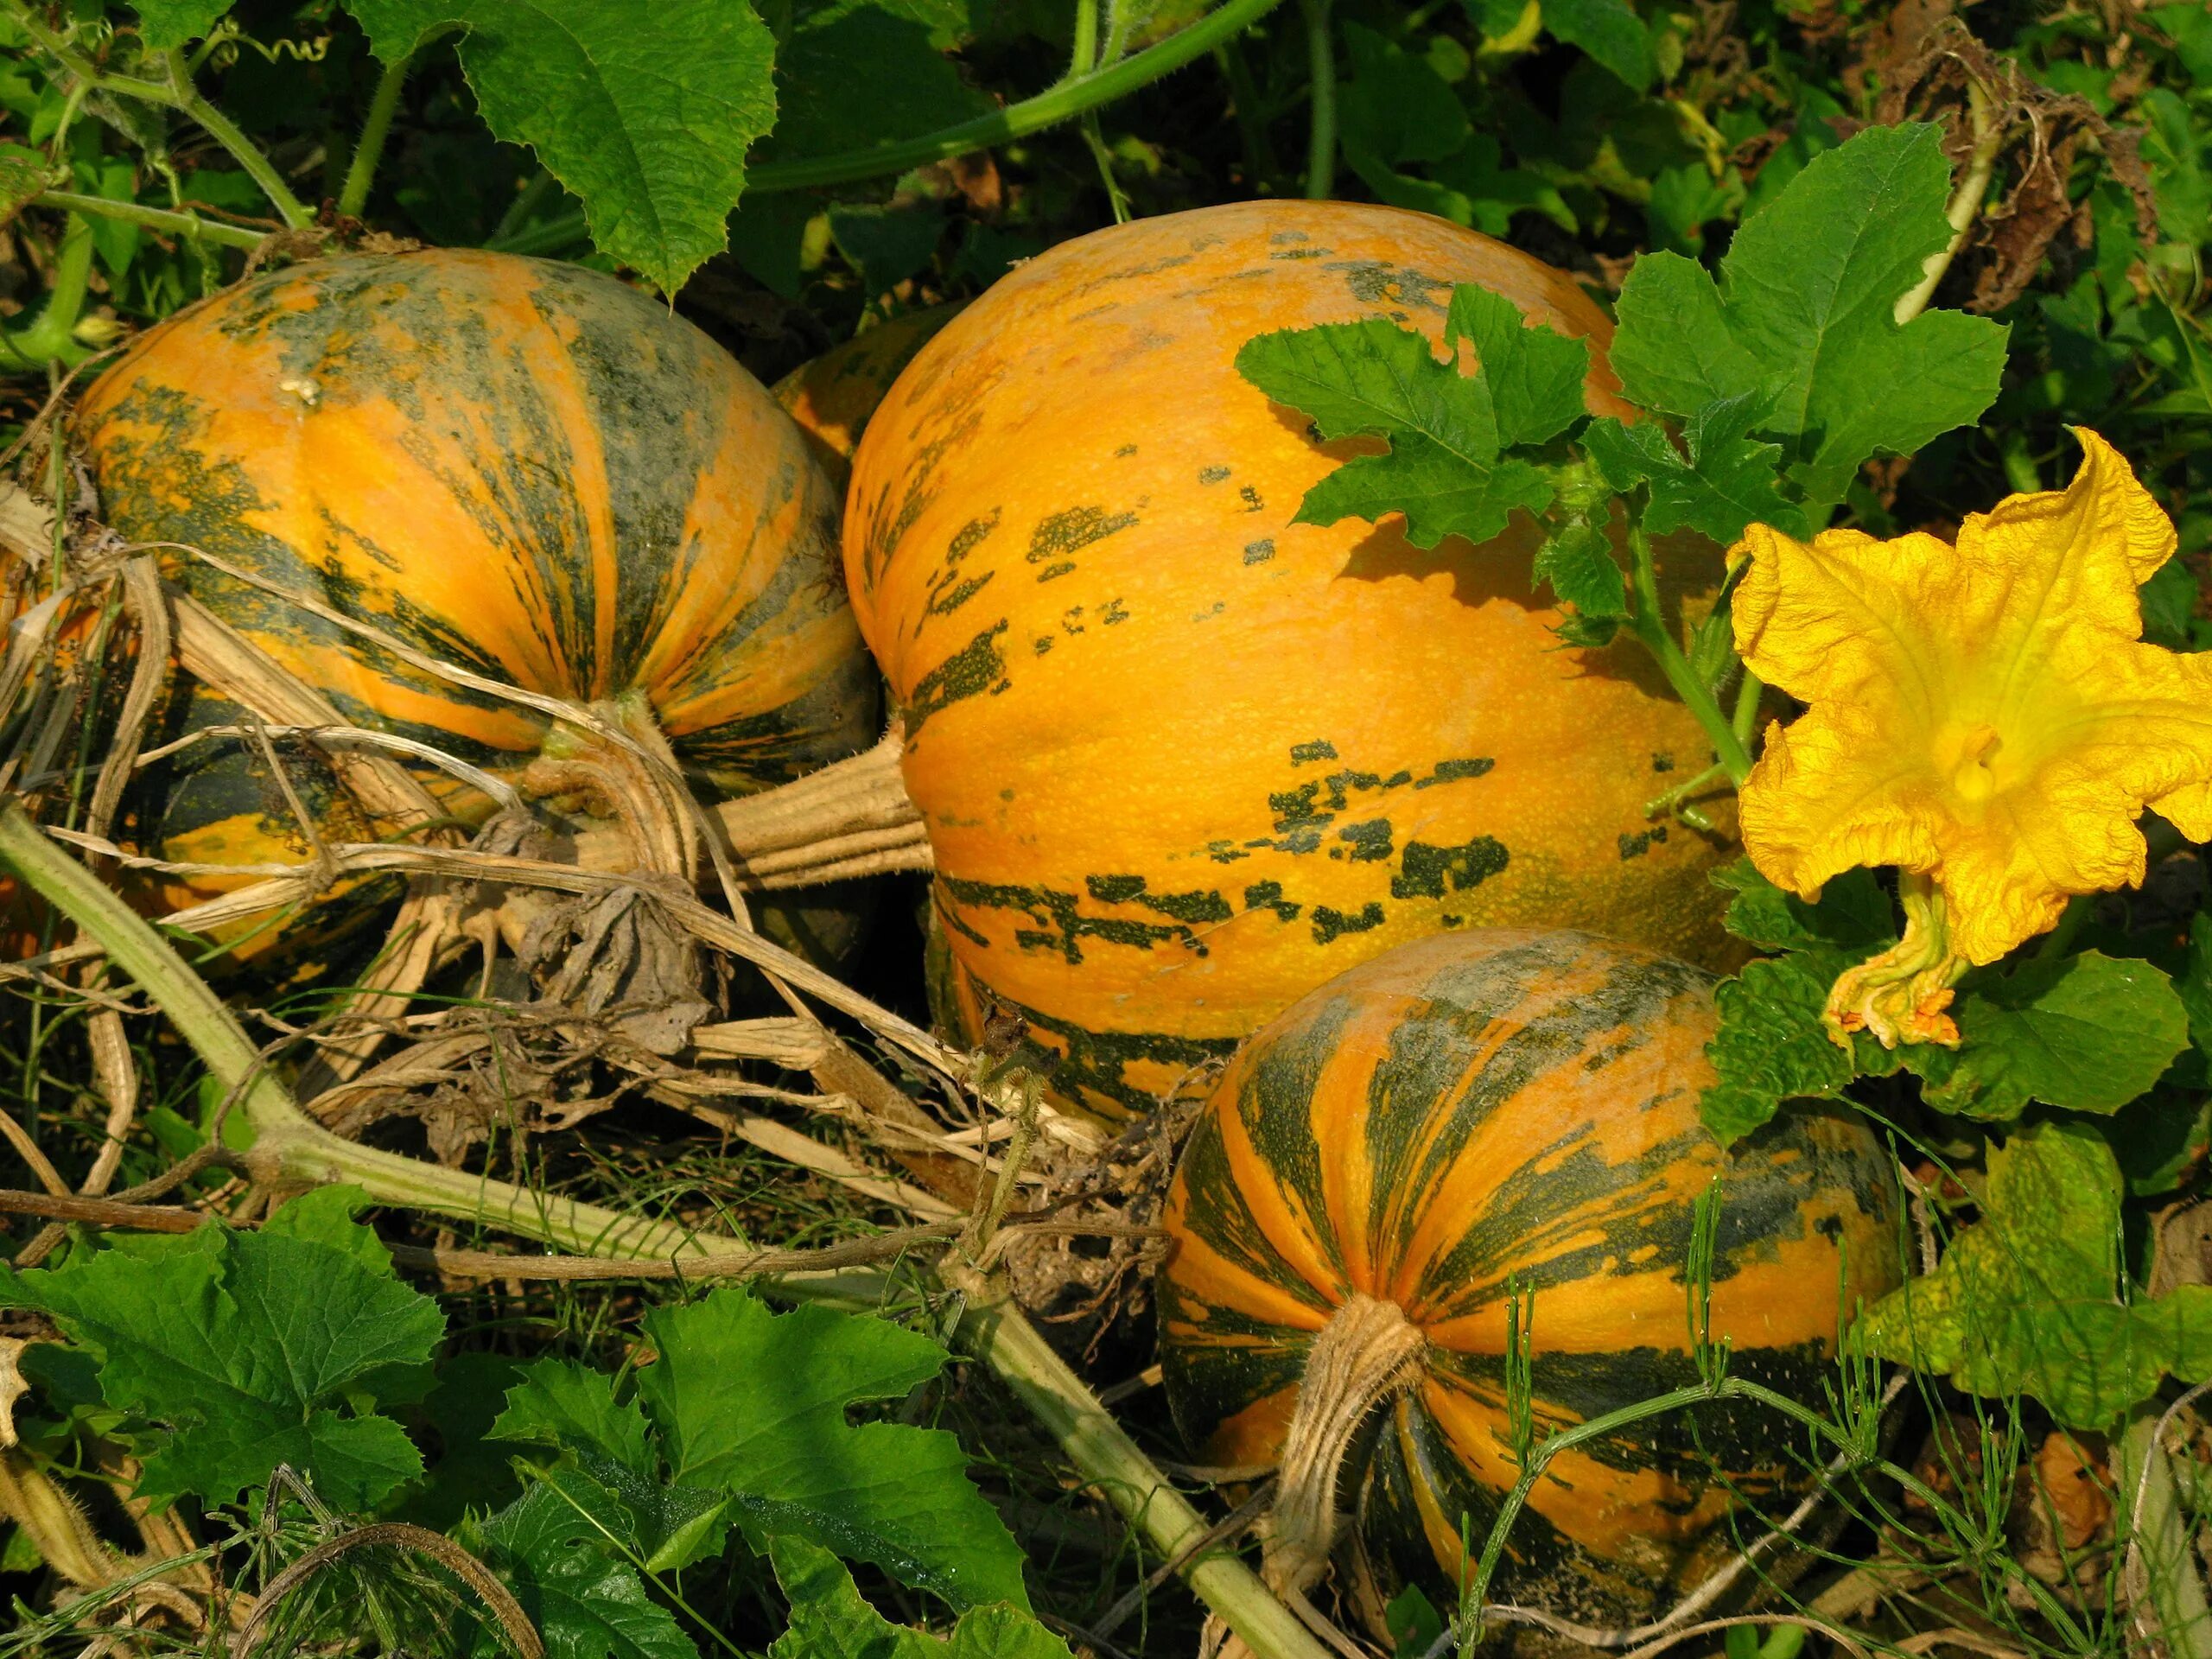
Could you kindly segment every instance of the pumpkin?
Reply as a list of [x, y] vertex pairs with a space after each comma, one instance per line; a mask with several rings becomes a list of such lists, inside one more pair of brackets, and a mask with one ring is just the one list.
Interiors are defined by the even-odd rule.
[[[1491, 545], [1411, 546], [1400, 523], [1298, 524], [1303, 494], [1346, 455], [1237, 375], [1238, 348], [1266, 331], [1386, 315], [1440, 336], [1452, 286], [1478, 283], [1595, 349], [1586, 397], [1593, 410], [1625, 414], [1603, 355], [1607, 321], [1568, 276], [1494, 240], [1423, 214], [1351, 204], [1259, 201], [1147, 219], [1060, 245], [1003, 278], [923, 346], [874, 415], [855, 455], [843, 547], [855, 613], [905, 717], [904, 778], [934, 851], [936, 905], [956, 970], [943, 1019], [971, 1039], [995, 1004], [1065, 1055], [1052, 1081], [1059, 1098], [1109, 1119], [1138, 1112], [1304, 992], [1389, 946], [1460, 927], [1579, 925], [1701, 959], [1726, 950], [1707, 874], [1727, 852], [1720, 839], [1645, 817], [1646, 801], [1707, 764], [1710, 743], [1633, 645], [1565, 650], [1527, 582], [1535, 526], [1522, 518]], [[1719, 559], [1703, 546], [1690, 583], [1718, 579]]]
[[[131, 541], [197, 548], [242, 575], [180, 553], [167, 566], [197, 601], [360, 727], [418, 741], [536, 791], [549, 742], [572, 759], [575, 734], [550, 713], [440, 678], [385, 646], [386, 639], [480, 676], [584, 709], [661, 742], [702, 797], [729, 797], [786, 780], [857, 749], [875, 735], [879, 693], [835, 564], [836, 495], [798, 429], [734, 359], [664, 306], [606, 276], [569, 265], [473, 251], [324, 258], [251, 278], [153, 328], [89, 391], [77, 424], [108, 524]], [[229, 865], [300, 861], [310, 849], [255, 745], [231, 741], [190, 747], [156, 769], [136, 803], [137, 841], [171, 859]], [[328, 840], [387, 835], [304, 749], [285, 758], [308, 810]], [[207, 685], [188, 685], [166, 712], [164, 740], [241, 718]], [[452, 814], [474, 821], [491, 810], [484, 795], [428, 766], [422, 778]], [[165, 909], [238, 884], [228, 877], [167, 879], [143, 900]], [[372, 639], [289, 601], [294, 594], [377, 631]]]
[[772, 396], [807, 435], [832, 475], [842, 477], [876, 407], [914, 355], [963, 308], [957, 301], [911, 312], [874, 325], [792, 371], [771, 386]]
[[[1708, 977], [1692, 966], [1578, 932], [1482, 929], [1400, 947], [1314, 990], [1250, 1039], [1214, 1089], [1180, 1159], [1166, 1216], [1173, 1254], [1160, 1277], [1162, 1374], [1173, 1416], [1208, 1463], [1271, 1465], [1288, 1442], [1335, 1452], [1286, 1470], [1279, 1513], [1306, 1517], [1270, 1538], [1270, 1572], [1294, 1589], [1319, 1568], [1338, 1502], [1348, 1509], [1369, 1580], [1385, 1599], [1407, 1581], [1447, 1598], [1461, 1580], [1461, 1516], [1478, 1554], [1515, 1479], [1502, 1369], [1514, 1287], [1532, 1290], [1530, 1394], [1539, 1434], [1696, 1382], [1685, 1297], [1694, 1203], [1722, 1178], [1711, 1283], [1711, 1334], [1732, 1344], [1732, 1372], [1818, 1405], [1840, 1319], [1899, 1282], [1891, 1165], [1864, 1124], [1838, 1110], [1795, 1113], [1726, 1154], [1699, 1123], [1698, 1096], [1715, 1078], [1703, 1051], [1717, 1027]], [[1510, 1534], [1495, 1594], [1599, 1625], [1635, 1624], [1705, 1577], [1731, 1549], [1728, 1485], [1758, 1498], [1787, 1497], [1801, 1433], [1769, 1408], [1732, 1401], [1649, 1421], [1554, 1458]]]

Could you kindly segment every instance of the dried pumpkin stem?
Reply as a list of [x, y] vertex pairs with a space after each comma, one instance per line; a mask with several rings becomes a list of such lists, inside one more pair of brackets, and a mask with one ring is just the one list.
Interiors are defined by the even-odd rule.
[[1319, 1578], [1336, 1535], [1338, 1482], [1351, 1441], [1375, 1406], [1414, 1382], [1425, 1340], [1396, 1304], [1356, 1293], [1332, 1317], [1310, 1349], [1283, 1450], [1277, 1501], [1264, 1527], [1263, 1578], [1280, 1594], [1300, 1593]]

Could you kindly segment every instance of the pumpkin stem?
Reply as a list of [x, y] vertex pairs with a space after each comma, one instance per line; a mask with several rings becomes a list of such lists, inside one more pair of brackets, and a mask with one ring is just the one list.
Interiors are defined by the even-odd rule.
[[771, 890], [803, 887], [892, 870], [925, 870], [931, 868], [930, 848], [920, 814], [907, 793], [901, 772], [904, 723], [894, 721], [884, 739], [862, 753], [818, 769], [791, 783], [711, 809], [737, 866], [741, 886]]
[[1334, 1540], [1337, 1520], [1336, 1491], [1340, 1471], [1352, 1438], [1374, 1407], [1414, 1382], [1426, 1339], [1396, 1304], [1355, 1292], [1336, 1312], [1312, 1344], [1284, 1444], [1276, 1503], [1264, 1524], [1262, 1578], [1280, 1595], [1299, 1594], [1319, 1580]]

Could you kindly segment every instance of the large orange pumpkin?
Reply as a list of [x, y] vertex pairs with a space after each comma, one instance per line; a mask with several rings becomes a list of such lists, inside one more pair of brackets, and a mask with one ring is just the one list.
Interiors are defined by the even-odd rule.
[[[879, 694], [836, 569], [836, 493], [795, 425], [733, 359], [658, 302], [583, 268], [477, 251], [325, 258], [252, 278], [150, 330], [86, 395], [78, 422], [107, 521], [128, 538], [204, 550], [262, 586], [180, 553], [168, 567], [199, 601], [359, 726], [421, 741], [471, 764], [522, 780], [556, 728], [549, 712], [452, 683], [287, 599], [299, 594], [435, 658], [657, 733], [702, 796], [741, 794], [853, 752], [874, 735]], [[309, 850], [256, 745], [226, 740], [185, 751], [158, 771], [138, 801], [138, 838], [171, 858], [231, 865], [299, 860]], [[303, 753], [295, 779], [333, 840], [385, 834]], [[238, 721], [240, 711], [201, 686], [173, 701], [163, 735]], [[423, 779], [464, 819], [488, 810], [485, 798], [427, 767]], [[221, 876], [168, 881], [149, 901], [174, 906], [234, 884]]]
[[1701, 959], [1725, 948], [1707, 874], [1726, 849], [1681, 826], [1646, 821], [1645, 801], [1708, 763], [1709, 742], [1630, 643], [1605, 651], [1562, 649], [1528, 577], [1535, 526], [1522, 519], [1490, 546], [1412, 547], [1398, 523], [1296, 524], [1303, 494], [1351, 451], [1314, 442], [1303, 416], [1269, 403], [1233, 366], [1240, 346], [1268, 331], [1384, 315], [1440, 336], [1452, 286], [1480, 283], [1540, 321], [1593, 345], [1589, 406], [1623, 414], [1604, 355], [1607, 321], [1565, 273], [1442, 219], [1376, 207], [1268, 200], [1133, 222], [1060, 245], [1007, 276], [924, 346], [873, 416], [855, 457], [844, 541], [854, 607], [906, 718], [905, 779], [933, 843], [936, 902], [955, 968], [952, 1020], [974, 1032], [987, 993], [1067, 1053], [1054, 1084], [1061, 1096], [1109, 1115], [1137, 1110], [1310, 988], [1391, 945], [1449, 929], [1503, 924], [1579, 925]]
[[[1732, 1344], [1731, 1373], [1820, 1408], [1840, 1325], [1900, 1281], [1892, 1162], [1864, 1124], [1843, 1110], [1794, 1112], [1726, 1154], [1698, 1121], [1716, 1020], [1708, 977], [1686, 965], [1572, 932], [1493, 930], [1435, 938], [1389, 952], [1311, 993], [1253, 1038], [1219, 1082], [1185, 1150], [1166, 1211], [1173, 1253], [1161, 1277], [1163, 1378], [1175, 1417], [1207, 1462], [1286, 1467], [1267, 1567], [1287, 1588], [1308, 1583], [1326, 1554], [1333, 1511], [1351, 1511], [1358, 1554], [1382, 1597], [1412, 1581], [1447, 1605], [1516, 1481], [1503, 1359], [1516, 1286], [1534, 1295], [1529, 1335], [1532, 1413], [1541, 1435], [1698, 1383], [1688, 1306], [1694, 1207], [1719, 1178], [1709, 1305], [1712, 1338]], [[1737, 1543], [1723, 1522], [1742, 1496], [1784, 1510], [1806, 1484], [1801, 1433], [1772, 1408], [1736, 1399], [1643, 1420], [1555, 1456], [1510, 1533], [1495, 1594], [1600, 1625], [1636, 1624], [1703, 1580]]]

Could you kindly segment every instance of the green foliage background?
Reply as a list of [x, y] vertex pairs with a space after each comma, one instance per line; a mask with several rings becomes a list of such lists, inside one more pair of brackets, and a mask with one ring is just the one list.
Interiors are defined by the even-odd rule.
[[[2063, 483], [2082, 423], [2127, 454], [2180, 526], [2182, 555], [2144, 591], [2148, 636], [2177, 650], [2212, 645], [2212, 358], [2204, 257], [2212, 236], [2212, 13], [2198, 3], [1806, 0], [0, 0], [0, 443], [10, 442], [106, 346], [234, 278], [248, 259], [413, 241], [579, 259], [654, 287], [767, 380], [881, 320], [981, 291], [1016, 261], [1112, 220], [1256, 196], [1344, 195], [1441, 213], [1574, 270], [1622, 322], [1614, 363], [1633, 399], [1681, 420], [1680, 449], [1649, 424], [1583, 427], [1586, 496], [1560, 485], [1584, 352], [1463, 295], [1452, 319], [1485, 369], [1462, 378], [1383, 323], [1254, 342], [1245, 371], [1327, 432], [1389, 437], [1307, 499], [1312, 518], [1406, 512], [1414, 539], [1489, 535], [1511, 509], [1559, 509], [1560, 527], [1530, 575], [1573, 606], [1571, 639], [1635, 626], [1633, 583], [1605, 550], [1589, 503], [1640, 489], [1643, 528], [1944, 529], [2005, 493]], [[729, 1651], [1043, 1659], [1093, 1618], [1128, 1653], [1190, 1650], [1187, 1608], [1151, 1616], [1130, 1537], [1079, 1509], [1006, 1399], [946, 1370], [937, 1308], [775, 1313], [746, 1294], [423, 1294], [401, 1279], [344, 1192], [300, 1198], [258, 1232], [117, 1240], [0, 1281], [0, 1303], [44, 1313], [69, 1341], [29, 1350], [22, 1453], [63, 1471], [116, 1445], [138, 1460], [137, 1490], [270, 1571], [371, 1515], [448, 1533], [493, 1568], [562, 1659]], [[2212, 1032], [2212, 922], [2146, 905], [2082, 910], [2050, 957], [1977, 974], [1961, 988], [1961, 1056], [1839, 1051], [1813, 1021], [1834, 973], [1894, 937], [1889, 899], [1872, 880], [1835, 881], [1817, 906], [1783, 896], [1740, 867], [1730, 925], [1762, 955], [1722, 988], [1714, 1128], [1747, 1134], [1789, 1099], [1849, 1098], [1885, 1115], [1930, 1188], [1942, 1265], [1862, 1327], [1865, 1349], [1912, 1363], [1980, 1499], [2022, 1467], [2022, 1426], [2094, 1436], [2212, 1364], [2205, 1287], [2158, 1283], [2160, 1224], [2202, 1192]], [[2125, 1651], [2120, 1604], [2035, 1591], [2001, 1565], [2005, 1519], [1859, 1495], [1854, 1537], [1923, 1536], [2008, 1640], [2037, 1654]], [[371, 1552], [287, 1605], [293, 1647], [372, 1626], [385, 1647], [499, 1651], [498, 1624], [436, 1559]], [[579, 1156], [603, 1191], [708, 1191], [777, 1237], [862, 1231], [867, 1216], [787, 1193], [772, 1168], [612, 1135]], [[1896, 327], [1888, 300], [1950, 236], [1944, 199], [1974, 166], [1977, 121], [1995, 123], [1986, 195], [1929, 310]], [[149, 1175], [199, 1141], [208, 1114], [174, 1053], [129, 1169]], [[38, 1109], [60, 1094], [34, 1035], [20, 1053], [24, 1117], [66, 1169], [90, 1155]], [[27, 1603], [0, 1654], [83, 1643], [70, 1619]], [[1853, 1435], [1872, 1420], [1853, 1382], [1837, 1409]], [[41, 1583], [17, 1533], [0, 1571]], [[1433, 1610], [1407, 1606], [1404, 1629], [1441, 1637]], [[2202, 1477], [2178, 1500], [2193, 1522], [2212, 1501]]]

